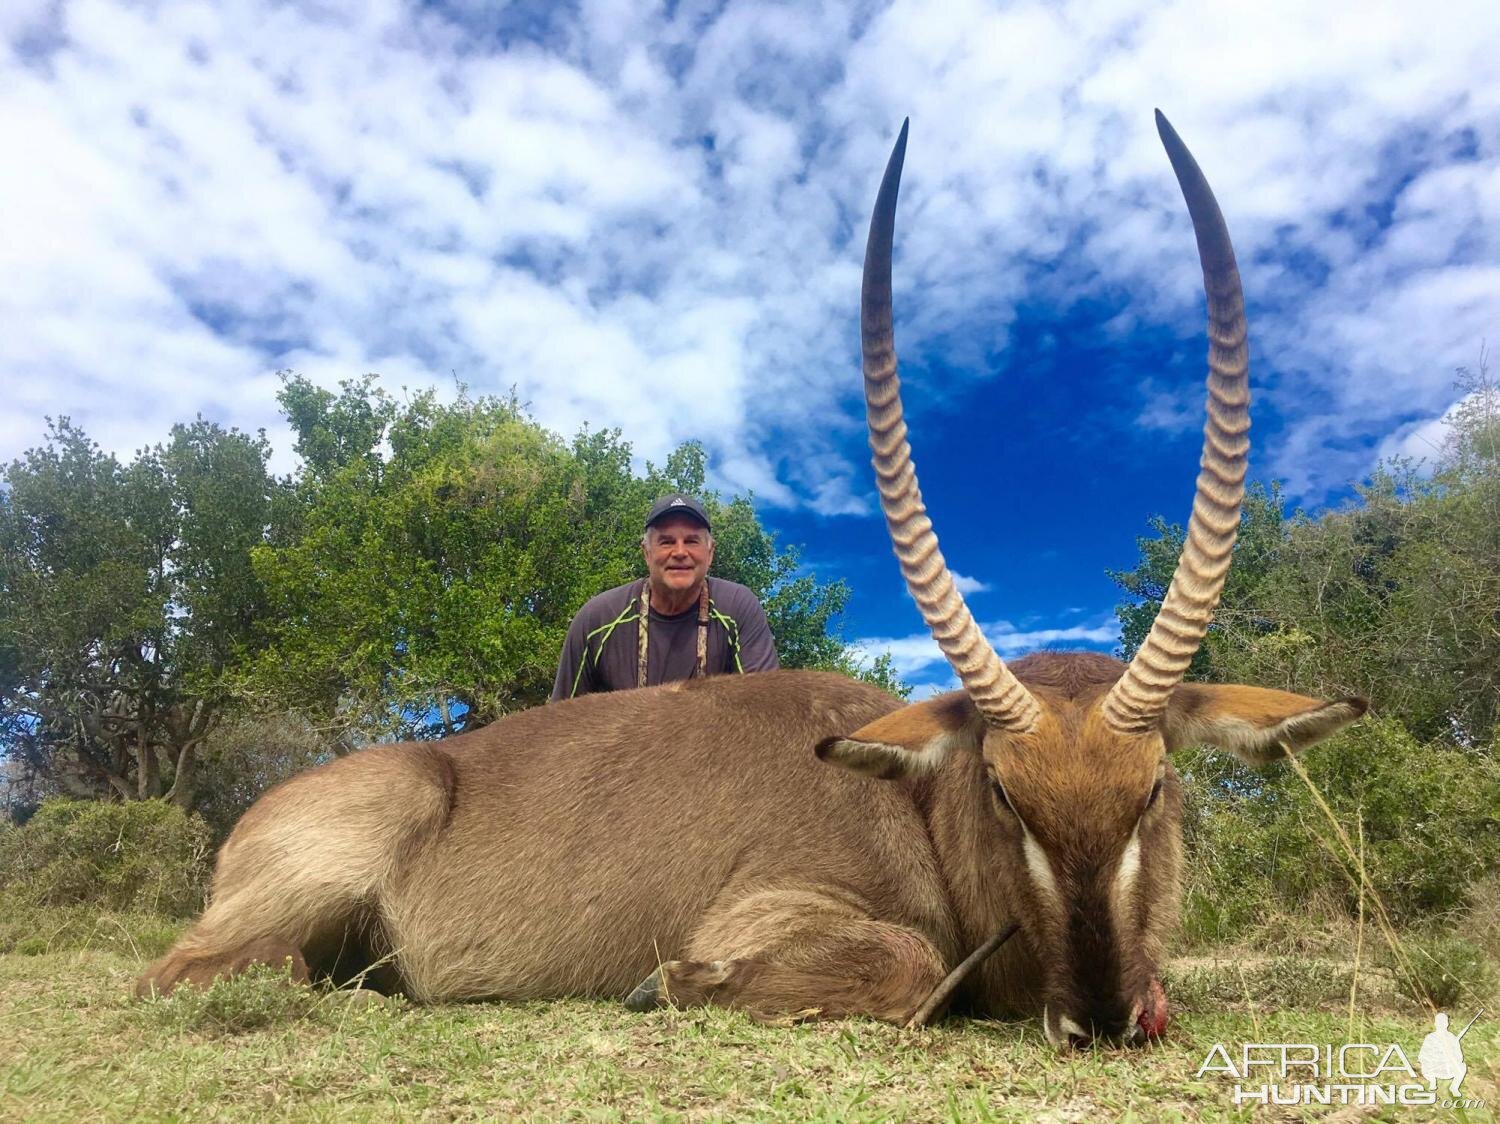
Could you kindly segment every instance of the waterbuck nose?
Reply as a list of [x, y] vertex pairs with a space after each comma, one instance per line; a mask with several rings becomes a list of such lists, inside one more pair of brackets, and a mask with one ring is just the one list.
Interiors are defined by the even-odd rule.
[[1139, 1025], [1132, 1023], [1117, 1031], [1103, 1029], [1096, 1026], [1092, 1032], [1084, 1030], [1072, 1020], [1064, 1018], [1063, 1022], [1067, 1037], [1067, 1046], [1076, 1049], [1090, 1047], [1096, 1043], [1132, 1047], [1144, 1043], [1145, 1033]]
[[1068, 1015], [1049, 1007], [1044, 1009], [1043, 1020], [1045, 1034], [1054, 1047], [1061, 1049], [1079, 1049], [1089, 1046], [1093, 1040], [1093, 1034], [1078, 1021]]
[[1117, 1012], [1114, 1018], [1091, 1018], [1086, 1021], [1053, 1009], [1045, 1009], [1044, 1014], [1044, 1030], [1050, 1042], [1059, 1049], [1080, 1049], [1099, 1044], [1134, 1046], [1143, 1043], [1146, 1035], [1134, 1019], [1127, 1022], [1120, 1021]]

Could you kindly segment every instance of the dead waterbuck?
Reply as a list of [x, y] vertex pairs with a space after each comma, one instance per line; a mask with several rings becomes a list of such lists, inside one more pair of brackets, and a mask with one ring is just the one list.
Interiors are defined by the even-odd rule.
[[1197, 231], [1210, 311], [1209, 421], [1187, 543], [1163, 610], [1130, 667], [1097, 654], [1040, 653], [1006, 666], [979, 632], [954, 586], [921, 503], [902, 420], [892, 336], [890, 258], [905, 127], [881, 184], [866, 253], [862, 321], [868, 418], [879, 488], [902, 572], [964, 690], [906, 707], [873, 687], [826, 673], [782, 671], [590, 696], [521, 713], [442, 743], [371, 748], [300, 775], [270, 791], [245, 815], [219, 853], [210, 908], [138, 984], [142, 995], [212, 979], [254, 961], [291, 962], [298, 974], [343, 973], [379, 960], [378, 979], [422, 1000], [618, 995], [635, 1008], [715, 1002], [766, 1016], [800, 1013], [905, 1020], [963, 955], [1012, 920], [1022, 933], [966, 980], [955, 1001], [970, 1012], [1040, 1013], [1054, 1043], [1141, 1039], [1166, 1023], [1157, 967], [1175, 923], [1179, 892], [1182, 802], [1168, 755], [1185, 744], [1214, 744], [1259, 763], [1305, 748], [1363, 713], [1361, 699], [1326, 703], [1276, 690], [1181, 683], [1221, 591], [1237, 528], [1248, 442], [1246, 334], [1238, 276], [1223, 219], [1194, 161], [1163, 119], [1158, 122]]

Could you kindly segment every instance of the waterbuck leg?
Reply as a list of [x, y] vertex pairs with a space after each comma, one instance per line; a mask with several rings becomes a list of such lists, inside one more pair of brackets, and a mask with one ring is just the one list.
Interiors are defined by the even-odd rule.
[[136, 985], [136, 995], [143, 998], [156, 994], [167, 994], [181, 983], [206, 988], [216, 979], [238, 974], [256, 963], [287, 970], [294, 982], [305, 983], [310, 981], [309, 969], [300, 949], [288, 942], [266, 938], [243, 945], [231, 951], [220, 951], [206, 956], [178, 955], [162, 958]]
[[451, 803], [452, 771], [447, 756], [433, 746], [374, 747], [299, 775], [266, 793], [241, 819], [219, 852], [210, 907], [165, 956], [149, 966], [136, 985], [137, 995], [166, 994], [181, 983], [205, 985], [216, 978], [233, 975], [256, 963], [291, 964], [294, 977], [304, 979], [333, 970], [340, 950], [350, 948], [351, 928], [378, 917], [392, 872], [445, 823]]
[[632, 992], [626, 1004], [637, 1011], [664, 1005], [688, 1006], [710, 1004], [745, 1010], [759, 1018], [864, 1016], [904, 1023], [943, 977], [946, 969], [935, 945], [915, 929], [874, 919], [855, 905], [834, 895], [799, 890], [759, 892], [710, 915], [689, 942], [688, 959], [666, 962]]

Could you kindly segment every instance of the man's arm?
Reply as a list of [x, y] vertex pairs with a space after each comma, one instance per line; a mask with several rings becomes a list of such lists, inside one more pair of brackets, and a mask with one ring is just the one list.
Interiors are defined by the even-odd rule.
[[590, 693], [597, 689], [589, 665], [586, 627], [581, 610], [571, 622], [563, 647], [550, 699], [554, 702]]
[[763, 608], [753, 594], [746, 590], [745, 604], [738, 616], [740, 636], [740, 669], [745, 673], [778, 669], [780, 665], [774, 642]]

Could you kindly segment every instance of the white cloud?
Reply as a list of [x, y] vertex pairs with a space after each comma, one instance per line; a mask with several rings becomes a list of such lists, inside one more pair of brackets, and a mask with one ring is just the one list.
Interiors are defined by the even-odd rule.
[[[1040, 649], [1112, 649], [1119, 641], [1118, 622], [1104, 621], [1084, 625], [1020, 628], [1007, 621], [981, 624], [981, 630], [1002, 659], [1014, 659]], [[853, 648], [871, 658], [889, 652], [894, 670], [904, 680], [923, 683], [934, 681], [956, 684], [943, 653], [931, 636], [925, 632], [899, 637], [864, 637], [853, 642]]]
[[1112, 647], [1119, 642], [1119, 626], [1116, 621], [1088, 626], [1084, 625], [1020, 630], [1005, 624], [986, 626], [985, 633], [1002, 658], [1014, 658], [1042, 648], [1089, 648]]
[[1136, 424], [1142, 428], [1161, 431], [1171, 434], [1200, 430], [1204, 423], [1204, 397], [1202, 387], [1196, 383], [1177, 385], [1169, 385], [1161, 380], [1148, 376], [1142, 380], [1141, 389], [1144, 404], [1136, 419]]
[[992, 586], [985, 582], [950, 569], [950, 575], [959, 593], [965, 596], [991, 591]]
[[1426, 418], [1403, 425], [1381, 442], [1377, 452], [1377, 460], [1404, 458], [1430, 465], [1442, 451], [1449, 432], [1449, 419], [1453, 411], [1452, 407], [1441, 416]]
[[1402, 425], [1383, 439], [1377, 447], [1376, 459], [1381, 461], [1398, 458], [1412, 460], [1429, 471], [1445, 452], [1452, 434], [1452, 426], [1460, 411], [1466, 404], [1476, 401], [1485, 391], [1475, 390], [1453, 404], [1439, 416], [1420, 418]]
[[[615, 0], [535, 12], [550, 29], [545, 47], [483, 33], [525, 9], [376, 3], [306, 9], [255, 1], [135, 4], [8, 4], [0, 18], [0, 132], [9, 142], [0, 170], [0, 367], [8, 408], [0, 430], [0, 461], [41, 437], [43, 414], [70, 414], [105, 446], [126, 453], [200, 410], [225, 422], [280, 431], [271, 372], [294, 364], [323, 382], [379, 369], [389, 385], [449, 385], [452, 371], [479, 392], [516, 388], [548, 426], [617, 425], [653, 460], [686, 438], [705, 440], [719, 484], [831, 514], [868, 511], [870, 484], [838, 444], [858, 424], [854, 297], [869, 197], [900, 118], [914, 118], [898, 245], [897, 300], [908, 377], [919, 386], [934, 348], [961, 371], [986, 377], [1023, 296], [1062, 303], [1129, 291], [1132, 310], [1110, 331], [1167, 325], [1198, 351], [1198, 274], [1189, 232], [1149, 119], [1152, 104], [1166, 108], [1216, 185], [1244, 263], [1262, 395], [1284, 422], [1258, 461], [1311, 497], [1368, 467], [1372, 444], [1418, 410], [1438, 416], [1454, 399], [1447, 374], [1494, 334], [1500, 265], [1500, 25], [1478, 0], [1432, 12], [1395, 0], [1350, 8], [1285, 1], [1215, 5], [1212, 20], [1188, 0], [932, 5], [903, 0], [873, 13], [855, 4], [679, 6], [669, 16]], [[1199, 407], [1149, 373], [1131, 371], [1138, 423], [1170, 431], [1196, 427]]]

